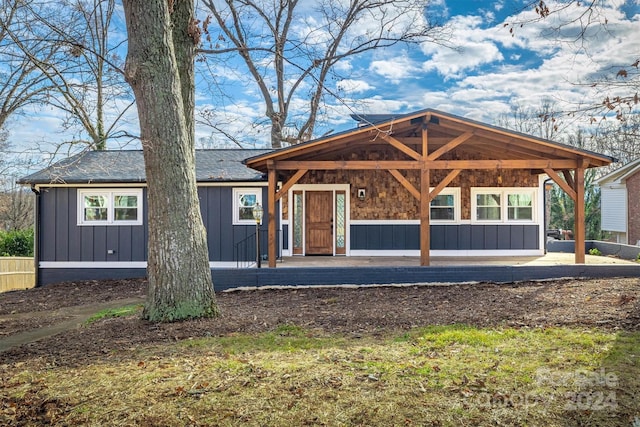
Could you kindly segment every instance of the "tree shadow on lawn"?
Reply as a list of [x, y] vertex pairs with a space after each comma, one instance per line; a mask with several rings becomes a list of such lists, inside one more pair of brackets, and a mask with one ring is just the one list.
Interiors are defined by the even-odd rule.
[[[640, 402], [638, 398], [640, 394], [640, 332], [638, 328], [640, 317], [640, 299], [636, 299], [634, 306], [629, 315], [628, 321], [634, 321], [635, 326], [628, 330], [618, 330], [615, 342], [604, 354], [598, 369], [594, 371], [584, 371], [565, 373], [563, 378], [568, 380], [568, 388], [565, 394], [564, 420], [566, 426], [613, 426], [640, 427]], [[620, 303], [629, 303], [622, 294]]]

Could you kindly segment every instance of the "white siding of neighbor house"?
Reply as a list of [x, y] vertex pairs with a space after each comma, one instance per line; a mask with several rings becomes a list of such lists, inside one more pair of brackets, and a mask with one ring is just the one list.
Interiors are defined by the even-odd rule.
[[601, 190], [601, 228], [606, 231], [612, 231], [625, 233], [627, 230], [627, 207], [626, 188], [622, 187], [615, 188], [607, 187], [603, 187]]

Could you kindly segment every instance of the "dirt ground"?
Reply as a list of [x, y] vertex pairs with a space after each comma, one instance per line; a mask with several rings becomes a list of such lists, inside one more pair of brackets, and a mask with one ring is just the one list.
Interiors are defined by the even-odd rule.
[[[114, 351], [146, 345], [206, 336], [220, 336], [235, 333], [251, 333], [270, 330], [282, 324], [295, 324], [313, 331], [339, 333], [357, 337], [366, 334], [385, 334], [421, 326], [460, 323], [482, 326], [543, 327], [559, 325], [580, 327], [634, 330], [640, 329], [640, 278], [621, 278], [499, 284], [484, 283], [452, 285], [417, 284], [408, 286], [299, 288], [248, 290], [217, 293], [217, 299], [223, 314], [219, 318], [160, 324], [151, 323], [134, 316], [105, 319], [90, 324], [82, 323], [78, 313], [88, 314], [108, 305], [115, 306], [143, 302], [147, 284], [141, 280], [97, 281], [66, 283], [28, 290], [0, 294], [0, 349], [3, 340], [6, 344], [0, 357], [5, 364], [37, 358], [44, 363], [71, 366], [90, 362]], [[33, 331], [53, 330], [33, 341]], [[55, 325], [67, 325], [60, 331], [55, 331]], [[14, 344], [6, 346], [7, 340], [13, 340]], [[26, 343], [19, 345], [23, 336]]]

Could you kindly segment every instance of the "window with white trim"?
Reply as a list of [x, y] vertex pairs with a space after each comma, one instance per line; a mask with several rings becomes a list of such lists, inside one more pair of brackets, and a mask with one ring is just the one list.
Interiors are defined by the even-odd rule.
[[142, 189], [81, 189], [77, 191], [78, 197], [78, 206], [77, 225], [141, 225], [143, 218], [142, 208], [143, 204], [142, 196], [143, 194]]
[[481, 221], [501, 221], [502, 217], [502, 194], [498, 192], [492, 192], [490, 193], [482, 193], [476, 194], [475, 200], [476, 202], [476, 220]]
[[510, 221], [533, 221], [533, 194], [529, 193], [511, 193], [507, 195], [507, 220]]
[[253, 216], [253, 207], [258, 203], [262, 204], [262, 188], [233, 188], [233, 207], [234, 211], [233, 215], [233, 224], [238, 225], [255, 224], [255, 220]]
[[460, 188], [445, 188], [434, 198], [430, 201], [430, 219], [434, 222], [458, 222], [460, 217]]
[[479, 222], [533, 222], [535, 218], [536, 189], [530, 188], [471, 188], [472, 206], [472, 220]]

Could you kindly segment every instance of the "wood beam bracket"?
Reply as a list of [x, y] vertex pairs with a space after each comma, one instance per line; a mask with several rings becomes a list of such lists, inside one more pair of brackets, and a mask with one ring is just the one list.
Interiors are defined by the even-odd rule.
[[306, 169], [300, 169], [276, 192], [275, 197], [276, 201], [280, 200], [289, 190], [292, 186], [296, 184], [308, 170]]
[[575, 189], [575, 185], [574, 181], [573, 176], [569, 170], [563, 170], [562, 172], [566, 182], [572, 189]]
[[423, 157], [421, 155], [394, 137], [390, 135], [385, 133], [380, 133], [380, 137], [387, 142], [392, 146], [415, 160], [419, 160]]
[[402, 173], [394, 169], [390, 169], [389, 171], [392, 176], [418, 200], [420, 200], [421, 196], [420, 191], [415, 188], [404, 176]]
[[469, 139], [474, 135], [473, 132], [467, 132], [460, 135], [441, 147], [435, 151], [428, 155], [427, 160], [436, 160], [444, 154], [452, 150], [459, 145], [463, 143]]
[[444, 180], [439, 183], [429, 194], [429, 203], [460, 174], [462, 170], [458, 169], [452, 171], [446, 176]]
[[[575, 202], [576, 198], [576, 192], [574, 188], [568, 183], [559, 176], [554, 170], [549, 168], [545, 168], [544, 171], [557, 185], [561, 187], [564, 192]], [[568, 172], [567, 170], [562, 172]], [[566, 179], [566, 174], [565, 177]]]

